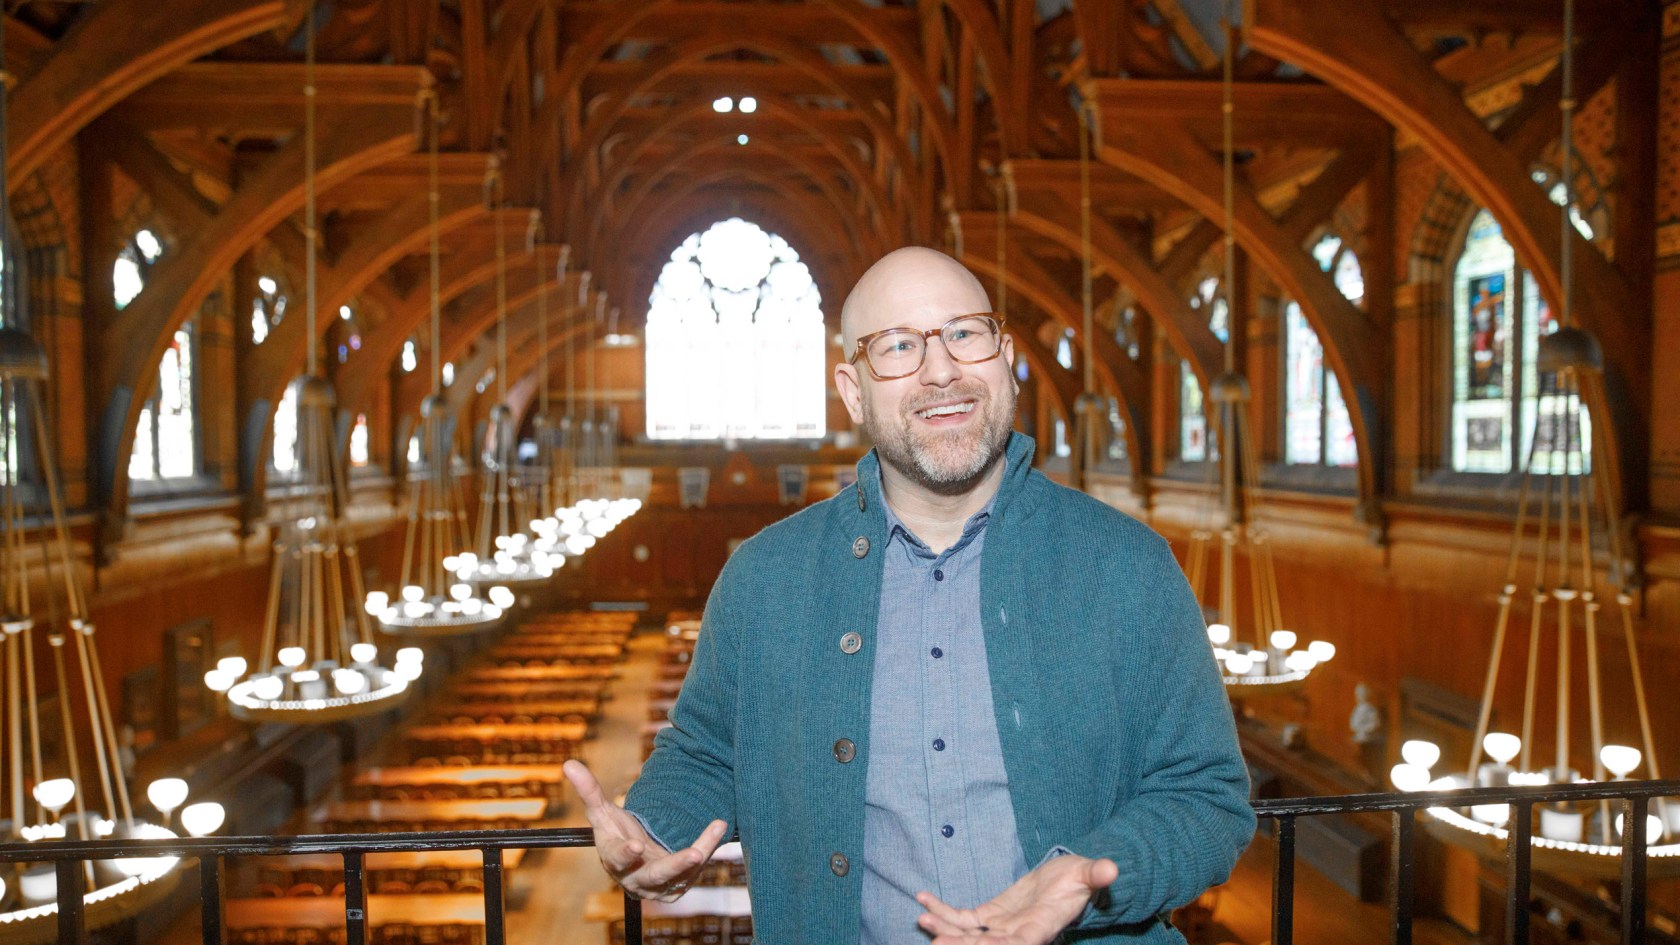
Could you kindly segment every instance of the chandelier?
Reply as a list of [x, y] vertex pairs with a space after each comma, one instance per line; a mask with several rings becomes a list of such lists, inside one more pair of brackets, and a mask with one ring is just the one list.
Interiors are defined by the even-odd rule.
[[358, 604], [367, 598], [354, 540], [342, 521], [348, 498], [343, 460], [335, 435], [336, 398], [332, 386], [317, 374], [316, 282], [320, 235], [317, 221], [315, 175], [315, 36], [314, 7], [306, 13], [305, 144], [305, 191], [307, 372], [289, 385], [296, 403], [296, 480], [292, 483], [273, 550], [267, 612], [255, 672], [242, 661], [209, 674], [205, 682], [212, 690], [224, 693], [231, 716], [253, 722], [323, 723], [382, 711], [400, 702], [421, 673], [423, 653], [415, 647], [400, 649], [394, 667], [382, 664], [367, 614]]
[[[1217, 618], [1207, 629], [1229, 695], [1234, 699], [1289, 693], [1299, 690], [1316, 667], [1335, 656], [1335, 645], [1320, 640], [1298, 649], [1299, 634], [1285, 627], [1268, 532], [1251, 515], [1260, 498], [1259, 456], [1249, 425], [1250, 388], [1246, 379], [1235, 367], [1235, 346], [1230, 337], [1237, 327], [1228, 320], [1223, 373], [1210, 384], [1210, 399], [1219, 409], [1217, 446], [1220, 502], [1224, 521], [1216, 533], [1206, 520], [1192, 531], [1186, 574], [1196, 597], [1203, 602], [1210, 545], [1218, 538], [1220, 561]], [[1234, 311], [1228, 300], [1235, 286], [1233, 91], [1233, 59], [1237, 38], [1228, 16], [1221, 21], [1225, 35], [1222, 84], [1223, 184], [1223, 290], [1226, 312]], [[1244, 628], [1238, 621], [1236, 610], [1236, 560], [1239, 549], [1246, 552], [1253, 605], [1253, 628]]]
[[491, 208], [496, 211], [496, 296], [497, 400], [490, 412], [482, 458], [482, 491], [473, 550], [456, 555], [455, 572], [463, 583], [500, 586], [491, 590], [493, 603], [506, 607], [515, 600], [512, 588], [531, 589], [545, 585], [564, 562], [564, 553], [550, 548], [539, 549], [524, 525], [535, 518], [530, 500], [520, 495], [528, 489], [516, 466], [516, 432], [507, 399], [507, 335], [506, 244], [501, 203], [501, 178], [499, 170], [491, 180]]
[[[1626, 779], [1643, 765], [1653, 780], [1660, 776], [1633, 619], [1632, 577], [1617, 528], [1619, 510], [1602, 449], [1602, 423], [1594, 423], [1591, 406], [1602, 403], [1602, 351], [1595, 338], [1572, 324], [1573, 255], [1573, 0], [1565, 0], [1562, 63], [1561, 256], [1562, 296], [1557, 330], [1539, 340], [1537, 364], [1540, 384], [1510, 546], [1477, 723], [1465, 769], [1438, 777], [1432, 773], [1442, 754], [1439, 745], [1423, 739], [1407, 741], [1390, 778], [1402, 790], [1560, 784]], [[1623, 832], [1643, 829], [1648, 843], [1648, 868], [1652, 876], [1680, 876], [1680, 800], [1659, 798], [1645, 824], [1626, 824], [1605, 801], [1585, 806], [1538, 806], [1530, 844], [1536, 868], [1602, 878], [1620, 877]], [[1598, 619], [1607, 604], [1615, 611], [1624, 641], [1641, 747], [1606, 742]], [[1490, 857], [1504, 855], [1513, 811], [1506, 803], [1426, 808], [1426, 827], [1439, 836]], [[1494, 697], [1515, 605], [1525, 597], [1530, 611], [1520, 733], [1490, 731]], [[1555, 726], [1550, 759], [1535, 753], [1536, 700], [1545, 638], [1549, 635], [1555, 684]], [[1580, 671], [1587, 686], [1590, 779], [1575, 767], [1573, 683]], [[1602, 525], [1614, 592], [1599, 593], [1594, 533]], [[1532, 562], [1532, 583], [1524, 596], [1518, 583], [1524, 564]], [[1573, 662], [1578, 645], [1585, 659], [1584, 673]]]
[[440, 262], [438, 164], [440, 121], [436, 94], [428, 93], [426, 99], [431, 129], [429, 144], [430, 264], [431, 349], [433, 392], [421, 404], [424, 471], [414, 484], [405, 538], [399, 596], [394, 602], [386, 591], [368, 593], [364, 609], [389, 633], [414, 636], [445, 636], [476, 631], [497, 624], [511, 599], [506, 589], [491, 589], [491, 601], [480, 598], [472, 584], [454, 579], [459, 562], [454, 553], [468, 544], [465, 503], [451, 465], [451, 424], [441, 386]]

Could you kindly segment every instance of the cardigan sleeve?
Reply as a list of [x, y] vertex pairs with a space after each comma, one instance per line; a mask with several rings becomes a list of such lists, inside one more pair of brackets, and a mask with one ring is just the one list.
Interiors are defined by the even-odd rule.
[[1165, 541], [1160, 539], [1145, 571], [1143, 598], [1158, 628], [1160, 646], [1154, 649], [1155, 667], [1144, 677], [1168, 681], [1171, 689], [1151, 716], [1135, 794], [1092, 831], [1059, 845], [1082, 856], [1111, 858], [1119, 868], [1118, 881], [1095, 897], [1076, 927], [1091, 928], [1146, 923], [1195, 898], [1207, 888], [1224, 881], [1253, 836], [1256, 819], [1248, 800], [1249, 778], [1236, 736], [1231, 706], [1208, 642], [1200, 610]]
[[724, 836], [730, 836], [736, 828], [734, 774], [738, 656], [738, 615], [730, 602], [735, 584], [727, 565], [707, 603], [691, 665], [670, 715], [671, 725], [657, 733], [653, 750], [626, 799], [625, 808], [638, 817], [656, 840], [671, 850], [692, 844], [709, 822], [722, 818], [728, 825]]

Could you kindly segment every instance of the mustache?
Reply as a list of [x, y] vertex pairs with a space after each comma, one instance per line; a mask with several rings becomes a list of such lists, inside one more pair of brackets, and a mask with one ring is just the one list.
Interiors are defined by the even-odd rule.
[[989, 391], [985, 384], [975, 381], [956, 383], [938, 392], [925, 396], [914, 398], [906, 402], [902, 409], [905, 414], [913, 414], [928, 407], [949, 402], [954, 398], [974, 399], [978, 404], [984, 404], [989, 398]]

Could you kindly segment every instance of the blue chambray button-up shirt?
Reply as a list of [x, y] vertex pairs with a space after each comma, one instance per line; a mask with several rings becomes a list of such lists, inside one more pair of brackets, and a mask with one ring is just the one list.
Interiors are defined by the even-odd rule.
[[992, 898], [1028, 871], [1018, 836], [996, 724], [980, 612], [980, 567], [991, 503], [970, 518], [957, 542], [937, 556], [887, 509], [888, 530], [875, 650], [864, 825], [861, 945], [901, 945], [928, 941], [915, 922], [924, 910], [912, 897], [926, 889], [956, 908], [972, 908]]

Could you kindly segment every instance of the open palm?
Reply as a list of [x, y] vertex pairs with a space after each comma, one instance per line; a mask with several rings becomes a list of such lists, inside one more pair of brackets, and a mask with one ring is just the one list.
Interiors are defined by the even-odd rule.
[[723, 837], [727, 825], [721, 820], [712, 821], [691, 846], [667, 853], [647, 832], [636, 818], [606, 798], [597, 780], [583, 763], [569, 759], [562, 769], [584, 803], [584, 812], [593, 830], [597, 852], [605, 871], [627, 891], [638, 898], [673, 901], [681, 896], [695, 880]]
[[1063, 855], [1046, 861], [989, 901], [971, 909], [954, 909], [929, 892], [917, 893], [916, 900], [928, 911], [919, 918], [921, 928], [935, 936], [935, 945], [1046, 945], [1082, 914], [1093, 893], [1112, 884], [1118, 877], [1118, 867], [1108, 859], [1095, 860], [1075, 855]]

